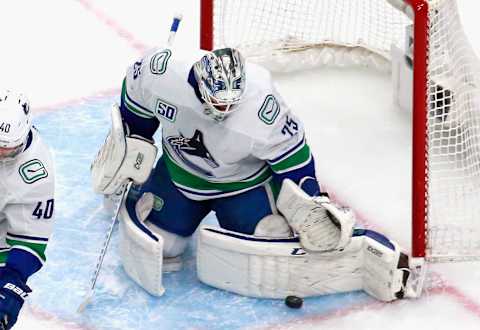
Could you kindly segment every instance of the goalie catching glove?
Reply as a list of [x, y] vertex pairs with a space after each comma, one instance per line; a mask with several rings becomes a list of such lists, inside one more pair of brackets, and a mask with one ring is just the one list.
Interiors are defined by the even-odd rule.
[[289, 179], [284, 179], [277, 202], [277, 207], [286, 219], [289, 224], [298, 235], [302, 246], [307, 250], [318, 252], [325, 252], [344, 249], [349, 243], [353, 232], [354, 219], [351, 213], [345, 209], [340, 208], [333, 204], [326, 195], [324, 196], [312, 197], [305, 193], [299, 186]]
[[92, 181], [94, 192], [109, 195], [115, 193], [129, 178], [136, 184], [143, 184], [148, 178], [152, 169], [156, 158], [157, 149], [152, 141], [133, 135], [128, 137], [125, 133], [122, 118], [117, 104], [112, 107], [111, 113], [112, 127], [103, 145], [97, 154], [91, 168]]

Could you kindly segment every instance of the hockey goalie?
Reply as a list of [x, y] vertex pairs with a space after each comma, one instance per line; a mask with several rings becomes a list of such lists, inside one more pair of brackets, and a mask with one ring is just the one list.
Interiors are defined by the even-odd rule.
[[[92, 166], [93, 184], [96, 192], [112, 196], [128, 180], [135, 182], [121, 205], [120, 252], [124, 268], [131, 278], [153, 295], [163, 295], [162, 271], [181, 270], [183, 253], [194, 232], [198, 229], [197, 270], [199, 279], [208, 285], [242, 295], [263, 298], [284, 298], [289, 295], [306, 297], [358, 290], [364, 290], [377, 299], [386, 302], [418, 294], [413, 290], [408, 256], [399, 245], [378, 232], [357, 228], [351, 212], [333, 203], [317, 182], [314, 161], [301, 120], [292, 112], [274, 86], [269, 72], [260, 66], [246, 61], [237, 49], [225, 48], [181, 58], [174, 48], [158, 48], [134, 63], [128, 70], [123, 84], [120, 106], [112, 109], [112, 129]], [[162, 152], [154, 167], [157, 152], [152, 136], [162, 124]], [[198, 226], [210, 211], [215, 212], [220, 227]]]

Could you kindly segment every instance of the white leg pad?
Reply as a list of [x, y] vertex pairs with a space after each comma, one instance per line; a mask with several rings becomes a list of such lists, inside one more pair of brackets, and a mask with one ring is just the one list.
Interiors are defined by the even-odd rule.
[[289, 295], [304, 297], [359, 290], [363, 288], [363, 259], [362, 249], [363, 239], [352, 240], [348, 247], [342, 252], [320, 253], [306, 253], [296, 239], [269, 239], [235, 233], [220, 228], [203, 226], [199, 232], [197, 250], [197, 273], [200, 280], [208, 285], [228, 291], [247, 296], [265, 298], [284, 298]]
[[126, 206], [122, 206], [120, 216], [120, 255], [123, 266], [127, 274], [139, 285], [152, 295], [159, 296], [163, 295], [165, 290], [162, 284], [163, 241], [162, 236], [149, 235], [131, 220], [125, 207]]
[[404, 276], [410, 273], [408, 266], [408, 259], [404, 259], [405, 265], [399, 267], [399, 262], [401, 254], [400, 249], [396, 243], [390, 241], [395, 247], [395, 251], [388, 247], [369, 237], [364, 237], [364, 290], [372, 296], [382, 301], [392, 301], [404, 296], [396, 296], [401, 292], [408, 291], [405, 281]]
[[305, 297], [360, 290], [364, 290], [369, 294], [382, 301], [390, 301], [404, 297], [413, 297], [407, 277], [410, 272], [407, 256], [402, 254], [396, 243], [383, 239], [393, 245], [394, 249], [380, 243], [381, 239], [377, 239], [364, 235], [352, 237], [350, 243], [344, 250], [324, 253], [304, 251], [296, 238], [277, 239], [273, 238], [268, 239], [231, 232], [220, 228], [203, 226], [199, 232], [197, 250], [197, 270], [199, 279], [208, 285], [228, 291], [247, 296], [263, 298], [284, 298], [289, 295]]
[[155, 196], [149, 192], [145, 192], [136, 203], [135, 208], [136, 215], [139, 220], [146, 227], [157, 237], [161, 237], [163, 240], [163, 272], [172, 272], [181, 270], [183, 265], [182, 255], [186, 248], [188, 243], [188, 238], [163, 230], [147, 220], [148, 215], [150, 214], [153, 208]]
[[180, 271], [183, 266], [183, 260], [182, 255], [186, 249], [188, 244], [189, 238], [185, 237], [172, 233], [166, 231], [162, 229], [147, 221], [146, 220], [145, 225], [158, 237], [162, 237], [163, 243], [163, 272], [171, 272]]

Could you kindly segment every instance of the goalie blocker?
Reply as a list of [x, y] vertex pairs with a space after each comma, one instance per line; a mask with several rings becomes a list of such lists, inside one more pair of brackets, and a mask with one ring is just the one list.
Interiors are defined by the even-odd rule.
[[261, 298], [284, 298], [290, 295], [306, 297], [361, 290], [382, 301], [388, 302], [400, 298], [418, 296], [413, 280], [410, 276], [408, 257], [400, 251], [398, 245], [373, 231], [356, 229], [349, 245], [340, 251], [324, 252], [306, 252], [297, 238], [276, 239], [264, 238], [241, 234], [214, 227], [203, 226], [199, 231], [197, 253], [197, 270], [199, 279], [208, 285], [242, 295]]

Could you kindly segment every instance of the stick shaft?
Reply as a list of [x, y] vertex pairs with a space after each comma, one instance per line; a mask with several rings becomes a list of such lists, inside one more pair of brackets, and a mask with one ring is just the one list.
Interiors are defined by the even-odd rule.
[[78, 308], [77, 312], [82, 312], [85, 308], [90, 302], [93, 296], [98, 277], [102, 267], [104, 258], [106, 254], [111, 238], [113, 232], [118, 219], [119, 212], [124, 199], [131, 185], [131, 180], [124, 187], [122, 192], [121, 197], [116, 207], [114, 216], [112, 218], [110, 226], [107, 233], [101, 250], [96, 264], [95, 270], [91, 278], [91, 285], [83, 301]]
[[169, 45], [167, 46], [172, 46], [175, 38], [176, 33], [179, 27], [180, 23], [182, 19], [182, 15], [180, 14], [176, 14], [173, 19], [172, 26], [171, 24], [170, 32], [167, 43]]

